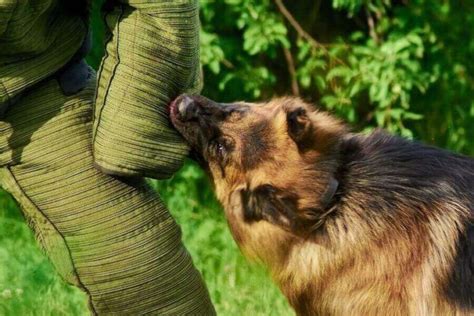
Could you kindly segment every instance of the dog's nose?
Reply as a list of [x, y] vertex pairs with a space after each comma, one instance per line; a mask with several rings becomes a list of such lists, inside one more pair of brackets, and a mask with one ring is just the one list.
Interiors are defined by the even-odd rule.
[[179, 115], [180, 119], [183, 121], [187, 121], [192, 120], [197, 118], [199, 105], [198, 107], [198, 105], [193, 98], [187, 95], [182, 95], [178, 101], [177, 108]]

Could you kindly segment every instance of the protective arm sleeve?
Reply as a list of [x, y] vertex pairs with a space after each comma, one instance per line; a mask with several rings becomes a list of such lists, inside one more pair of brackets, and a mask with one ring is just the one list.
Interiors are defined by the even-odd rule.
[[[9, 20], [7, 29], [0, 38], [0, 105], [7, 104], [7, 111], [0, 118], [0, 185], [14, 196], [38, 239], [58, 271], [65, 280], [83, 289], [88, 295], [92, 314], [102, 315], [215, 315], [214, 310], [204, 283], [181, 240], [181, 231], [156, 193], [143, 179], [112, 177], [96, 169], [94, 163], [110, 173], [128, 175], [165, 176], [177, 169], [188, 149], [168, 124], [166, 105], [171, 98], [182, 91], [198, 87], [198, 10], [196, 1], [114, 2], [107, 8], [106, 19], [109, 35], [98, 84], [91, 70], [84, 87], [75, 93], [65, 93], [58, 70], [71, 60], [83, 42], [87, 29], [82, 18], [65, 5], [77, 2], [42, 0], [34, 1], [0, 0], [0, 32], [4, 21]], [[15, 10], [6, 11], [7, 5]], [[9, 19], [10, 11], [16, 13]]]
[[181, 92], [199, 92], [201, 83], [199, 69], [199, 30], [198, 1], [194, 0], [184, 1], [122, 1], [106, 8], [105, 20], [108, 36], [105, 56], [99, 69], [97, 94], [95, 101], [94, 132], [93, 145], [95, 164], [103, 171], [109, 174], [125, 176], [142, 176], [158, 178], [166, 178], [175, 172], [181, 165], [188, 152], [188, 147], [174, 129], [170, 126], [168, 118], [168, 103]]

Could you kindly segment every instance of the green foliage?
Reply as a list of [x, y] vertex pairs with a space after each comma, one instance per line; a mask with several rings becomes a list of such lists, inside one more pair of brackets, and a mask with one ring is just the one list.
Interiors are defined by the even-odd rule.
[[[203, 53], [212, 49], [219, 52], [211, 63], [209, 58], [202, 59], [205, 71], [205, 94], [217, 100], [229, 101], [234, 99], [263, 100], [277, 94], [292, 94], [290, 83], [292, 79], [297, 82], [302, 97], [317, 103], [351, 123], [357, 129], [366, 131], [380, 126], [388, 131], [467, 154], [474, 154], [474, 65], [471, 60], [474, 56], [474, 16], [468, 13], [474, 9], [474, 2], [414, 0], [406, 3], [386, 0], [335, 0], [331, 2], [319, 1], [286, 1], [286, 8], [294, 20], [285, 15], [277, 1], [233, 0], [217, 1], [207, 0], [202, 2], [203, 37], [212, 36], [213, 42], [202, 42]], [[291, 77], [291, 65], [283, 51], [289, 49], [294, 65], [295, 79]]]
[[[220, 100], [233, 100], [245, 98], [254, 99], [262, 97], [262, 91], [271, 91], [272, 87], [276, 82], [276, 76], [265, 64], [266, 59], [276, 59], [279, 47], [289, 47], [290, 43], [287, 36], [287, 30], [280, 15], [272, 11], [270, 1], [236, 0], [215, 1], [203, 0], [201, 4], [202, 21], [203, 27], [201, 34], [201, 61], [205, 68], [206, 83], [212, 81], [211, 86], [221, 93], [211, 93], [210, 96]], [[209, 57], [212, 51], [217, 53], [213, 58]], [[216, 65], [217, 62], [224, 67]], [[207, 71], [209, 71], [209, 81]]]
[[91, 10], [90, 29], [92, 36], [92, 46], [91, 50], [86, 58], [89, 65], [97, 70], [102, 58], [104, 52], [104, 44], [103, 46], [105, 35], [105, 27], [102, 19], [101, 12], [101, 8], [105, 0], [95, 0], [91, 2]]
[[88, 315], [85, 295], [80, 290], [65, 284], [55, 272], [51, 264], [37, 246], [32, 232], [26, 224], [14, 200], [4, 192], [0, 190], [0, 315], [48, 316], [53, 315]]

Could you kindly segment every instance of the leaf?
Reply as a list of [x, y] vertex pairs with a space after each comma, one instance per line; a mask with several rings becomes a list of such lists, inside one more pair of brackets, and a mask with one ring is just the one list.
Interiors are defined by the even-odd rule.
[[391, 117], [395, 119], [396, 120], [400, 120], [401, 117], [403, 113], [403, 110], [398, 108], [394, 109], [391, 109], [389, 112]]
[[377, 126], [382, 127], [384, 126], [385, 122], [386, 113], [383, 111], [376, 111], [375, 113], [375, 117], [377, 125]]
[[419, 120], [423, 119], [424, 116], [421, 114], [410, 112], [404, 112], [403, 115], [404, 119], [411, 120]]
[[301, 85], [305, 88], [308, 88], [311, 84], [311, 77], [308, 75], [303, 75], [305, 76], [300, 76], [300, 80], [299, 80]]
[[321, 100], [322, 103], [325, 104], [330, 109], [334, 108], [339, 102], [338, 103], [338, 98], [332, 95], [326, 95], [328, 96], [324, 96]]
[[322, 76], [316, 76], [314, 77], [316, 86], [317, 87], [319, 91], [324, 91], [326, 88], [327, 87], [326, 82]]
[[352, 98], [358, 94], [361, 90], [361, 83], [360, 81], [356, 81], [351, 87], [349, 93], [349, 97]]
[[328, 73], [326, 77], [327, 80], [331, 80], [337, 77], [350, 77], [352, 74], [352, 72], [350, 68], [343, 66], [339, 66], [332, 68]]

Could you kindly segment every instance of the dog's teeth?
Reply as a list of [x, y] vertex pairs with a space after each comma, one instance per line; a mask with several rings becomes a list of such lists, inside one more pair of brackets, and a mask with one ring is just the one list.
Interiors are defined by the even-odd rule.
[[178, 104], [178, 111], [182, 114], [184, 114], [186, 110], [186, 103], [184, 100], [182, 101]]

